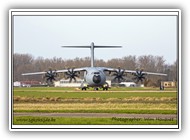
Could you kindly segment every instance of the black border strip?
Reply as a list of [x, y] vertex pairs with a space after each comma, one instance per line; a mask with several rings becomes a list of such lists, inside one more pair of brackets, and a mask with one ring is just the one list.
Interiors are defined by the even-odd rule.
[[[180, 63], [179, 62], [179, 49], [180, 45], [179, 38], [179, 31], [181, 27], [179, 27], [179, 16], [181, 16], [179, 12], [179, 10], [169, 11], [131, 11], [109, 11], [109, 8], [108, 11], [49, 11], [44, 9], [44, 11], [11, 11], [11, 15], [8, 16], [11, 16], [11, 54], [13, 55], [9, 56], [11, 59], [11, 85], [8, 86], [11, 86], [11, 96], [9, 92], [9, 98], [11, 98], [11, 128], [12, 130], [15, 129], [15, 130], [20, 129], [26, 129], [30, 130], [39, 129], [46, 130], [51, 129], [49, 130], [55, 129], [70, 130], [74, 129], [82, 130], [86, 129], [95, 130], [101, 129], [116, 130], [127, 130], [131, 129], [135, 130], [143, 130], [141, 129], [148, 130], [152, 130], [156, 129], [157, 130], [161, 129], [166, 130], [175, 130], [179, 129], [179, 110], [181, 110], [180, 106], [179, 105], [179, 93], [181, 93], [179, 90], [179, 64], [182, 64]], [[178, 67], [177, 71], [178, 89], [178, 110], [177, 110], [178, 112], [177, 117], [178, 115], [177, 121], [178, 119], [177, 123], [178, 127], [177, 128], [13, 128], [13, 90], [13, 84], [12, 86], [13, 80], [13, 67], [14, 61], [13, 61], [14, 43], [14, 16], [177, 16], [177, 51]], [[137, 15], [13, 15], [13, 12], [79, 12], [83, 13], [88, 12], [125, 12], [162, 12], [176, 12], [179, 14], [175, 15]], [[134, 9], [137, 10], [139, 9]], [[10, 124], [10, 119], [9, 122]], [[49, 125], [44, 125], [47, 126]], [[10, 99], [9, 100], [10, 103]]]

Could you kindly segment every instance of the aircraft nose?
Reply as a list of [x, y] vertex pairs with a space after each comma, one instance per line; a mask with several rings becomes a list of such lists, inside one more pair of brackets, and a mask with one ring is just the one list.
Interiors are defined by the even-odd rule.
[[97, 84], [101, 82], [101, 78], [100, 75], [94, 75], [93, 78], [93, 82]]

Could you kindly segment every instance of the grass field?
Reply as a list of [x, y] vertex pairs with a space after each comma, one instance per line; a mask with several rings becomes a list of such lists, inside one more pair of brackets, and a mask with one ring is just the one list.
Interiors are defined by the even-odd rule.
[[78, 89], [68, 88], [50, 88], [47, 87], [43, 88], [15, 88], [13, 94], [14, 98], [16, 101], [24, 99], [24, 97], [26, 97], [25, 99], [30, 98], [28, 99], [32, 100], [32, 98], [37, 99], [42, 99], [50, 101], [50, 97], [51, 98], [57, 101], [61, 99], [87, 99], [93, 98], [97, 101], [99, 99], [109, 99], [113, 98], [116, 99], [133, 98], [135, 101], [135, 97], [142, 98], [151, 98], [156, 100], [158, 98], [163, 98], [161, 99], [168, 98], [168, 99], [175, 98], [176, 100], [177, 94], [177, 93], [175, 89], [171, 89], [170, 91], [166, 90], [167, 91], [160, 91], [157, 87], [156, 89], [150, 88], [112, 88], [111, 90], [107, 91], [82, 91]]
[[[169, 89], [161, 91], [157, 88], [112, 88], [108, 91], [95, 91], [91, 90], [87, 91], [82, 91], [78, 89], [72, 88], [63, 88], [45, 87], [41, 88], [14, 88], [13, 93], [13, 112], [39, 112], [43, 113], [52, 112], [79, 113], [122, 113], [145, 114], [177, 114], [177, 93], [176, 89]], [[94, 119], [90, 118], [84, 120], [84, 118], [56, 118], [57, 121], [53, 124], [85, 124], [88, 122], [90, 122], [86, 124], [131, 124], [131, 123], [122, 121], [120, 122], [113, 120], [110, 121], [111, 118], [98, 118]], [[176, 120], [168, 121], [149, 120], [145, 120], [141, 119], [142, 120], [133, 123], [134, 124], [171, 124], [176, 124]], [[19, 119], [24, 118], [30, 120], [32, 116], [24, 117], [14, 116], [14, 124], [19, 124]], [[21, 124], [24, 122], [20, 122]]]

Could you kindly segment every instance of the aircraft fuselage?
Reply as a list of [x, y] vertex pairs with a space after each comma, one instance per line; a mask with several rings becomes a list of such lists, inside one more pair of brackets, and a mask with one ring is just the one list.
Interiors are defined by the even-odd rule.
[[102, 69], [99, 67], [89, 67], [86, 72], [84, 76], [84, 81], [89, 85], [87, 86], [94, 87], [99, 87], [105, 84], [106, 82], [106, 76], [103, 70], [104, 69]]

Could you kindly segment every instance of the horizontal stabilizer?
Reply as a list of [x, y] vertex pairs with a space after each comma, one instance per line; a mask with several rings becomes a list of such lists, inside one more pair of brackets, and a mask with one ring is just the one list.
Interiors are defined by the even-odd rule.
[[60, 47], [71, 48], [91, 48], [91, 46], [62, 46]]
[[94, 48], [121, 48], [123, 46], [94, 46]]
[[[93, 48], [121, 48], [123, 46], [93, 46]], [[60, 47], [69, 48], [91, 48], [91, 46], [62, 46]]]

